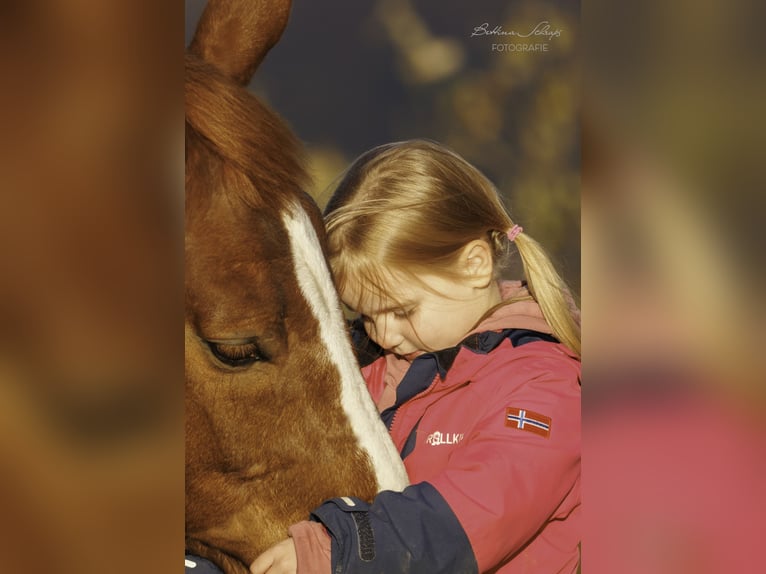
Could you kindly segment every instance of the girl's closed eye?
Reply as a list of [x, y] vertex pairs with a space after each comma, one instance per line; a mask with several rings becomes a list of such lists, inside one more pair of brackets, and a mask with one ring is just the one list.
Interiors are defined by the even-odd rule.
[[406, 319], [410, 317], [414, 314], [416, 308], [413, 307], [408, 309], [399, 309], [392, 311], [395, 318], [402, 319]]

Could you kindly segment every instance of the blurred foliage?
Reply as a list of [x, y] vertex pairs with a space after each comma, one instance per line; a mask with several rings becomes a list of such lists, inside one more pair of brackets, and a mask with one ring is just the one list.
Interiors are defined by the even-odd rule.
[[[513, 217], [547, 248], [574, 290], [580, 292], [579, 162], [579, 6], [578, 2], [527, 0], [513, 2], [493, 0], [475, 3], [453, 0], [437, 3], [409, 0], [385, 0], [341, 6], [337, 0], [317, 3], [295, 1], [288, 30], [257, 73], [250, 87], [281, 114], [307, 144], [315, 183], [313, 194], [322, 205], [328, 198], [334, 181], [356, 156], [380, 143], [418, 137], [430, 138], [448, 145], [482, 170], [499, 188]], [[470, 36], [474, 28], [483, 24], [525, 34], [546, 21], [561, 32], [559, 37]], [[544, 43], [549, 47], [546, 52], [492, 51], [492, 43]]]

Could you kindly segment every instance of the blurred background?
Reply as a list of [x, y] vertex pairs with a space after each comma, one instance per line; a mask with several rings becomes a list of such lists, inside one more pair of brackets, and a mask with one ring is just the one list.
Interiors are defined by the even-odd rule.
[[[584, 573], [757, 572], [766, 473], [764, 363], [759, 327], [764, 324], [764, 113], [766, 86], [760, 6], [745, 2], [582, 2], [412, 2], [393, 0], [346, 3], [296, 1], [287, 32], [260, 69], [251, 88], [285, 117], [308, 147], [318, 200], [355, 155], [384, 141], [424, 136], [445, 142], [482, 169], [502, 191], [514, 216], [550, 249], [583, 302], [583, 389]], [[183, 118], [183, 49], [202, 6], [197, 2], [97, 2], [93, 0], [16, 0], [0, 6], [0, 126], [0, 238], [0, 554], [3, 572], [166, 572], [179, 569], [183, 543], [183, 267]], [[545, 52], [492, 52], [492, 37], [469, 35], [482, 23], [520, 31], [543, 20], [562, 30]], [[186, 40], [181, 38], [182, 11], [186, 12]]]

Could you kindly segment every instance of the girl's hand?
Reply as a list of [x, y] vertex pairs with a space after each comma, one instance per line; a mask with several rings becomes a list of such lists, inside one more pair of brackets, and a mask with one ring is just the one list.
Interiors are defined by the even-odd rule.
[[289, 538], [278, 543], [267, 550], [257, 557], [250, 567], [251, 574], [297, 574], [297, 558], [294, 541]]

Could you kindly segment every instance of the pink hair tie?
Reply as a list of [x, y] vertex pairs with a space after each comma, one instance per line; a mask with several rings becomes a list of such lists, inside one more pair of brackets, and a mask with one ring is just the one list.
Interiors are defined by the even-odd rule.
[[518, 235], [523, 231], [522, 227], [518, 225], [514, 225], [510, 230], [508, 230], [506, 234], [509, 241], [513, 242]]

